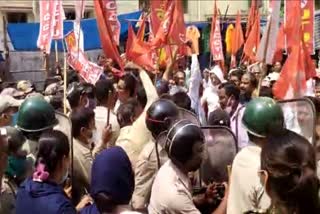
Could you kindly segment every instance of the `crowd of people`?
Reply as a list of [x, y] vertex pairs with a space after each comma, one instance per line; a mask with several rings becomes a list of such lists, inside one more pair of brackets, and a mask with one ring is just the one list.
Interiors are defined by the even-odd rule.
[[[312, 80], [304, 100], [315, 108], [315, 113], [304, 109], [304, 105], [292, 105], [288, 108], [283, 108], [272, 94], [272, 87], [279, 77], [282, 65], [278, 62], [272, 66], [266, 67], [255, 64], [225, 71], [218, 65], [201, 71], [197, 55], [192, 53], [190, 67], [186, 60], [176, 59], [176, 49], [166, 67], [152, 73], [128, 61], [121, 77], [112, 75], [113, 62], [102, 54], [98, 57], [98, 64], [104, 67], [104, 72], [95, 85], [84, 82], [75, 71], [69, 69], [67, 77], [56, 76], [45, 81], [45, 90], [39, 92], [30, 81], [21, 81], [16, 84], [2, 83], [0, 98], [0, 175], [1, 181], [0, 214], [37, 214], [63, 214], [76, 213], [89, 214], [110, 213], [114, 214], [147, 213], [153, 214], [196, 213], [232, 214], [253, 213], [316, 214], [320, 212], [318, 164], [317, 153], [319, 149], [317, 142], [320, 138], [320, 81], [316, 78]], [[229, 166], [230, 170], [226, 179], [217, 181], [213, 176], [211, 183], [201, 180], [202, 163], [208, 159], [207, 144], [208, 138], [201, 127], [221, 127], [229, 130], [234, 139], [237, 152]], [[288, 114], [295, 116], [295, 127], [289, 126]], [[66, 103], [64, 97], [63, 79], [67, 80]], [[303, 126], [314, 120], [316, 126]], [[68, 112], [63, 112], [66, 105]]]

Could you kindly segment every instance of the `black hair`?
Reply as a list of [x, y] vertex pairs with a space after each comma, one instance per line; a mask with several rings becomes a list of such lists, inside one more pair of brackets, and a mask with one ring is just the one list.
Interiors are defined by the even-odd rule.
[[66, 156], [67, 158], [69, 155], [70, 149], [68, 137], [63, 133], [61, 131], [55, 130], [50, 130], [52, 131], [47, 131], [42, 134], [39, 140], [39, 150], [37, 156], [36, 165], [40, 163], [44, 164], [45, 166], [45, 171], [49, 172], [49, 174], [53, 173], [56, 169], [61, 160]]
[[230, 72], [229, 76], [236, 76], [240, 81], [242, 77], [242, 75], [245, 73], [240, 69], [235, 69], [237, 70], [232, 70], [234, 71]]
[[51, 97], [50, 98], [50, 103], [53, 107], [55, 110], [60, 111], [63, 109], [63, 96], [61, 95], [55, 95]]
[[69, 86], [67, 95], [67, 99], [71, 108], [73, 109], [79, 106], [81, 95], [81, 90], [80, 92], [79, 87], [77, 83], [73, 83], [73, 84]]
[[219, 89], [220, 89], [224, 88], [226, 95], [229, 97], [233, 96], [235, 99], [235, 100], [239, 101], [240, 91], [240, 89], [232, 83], [226, 82], [227, 83], [223, 83], [219, 85]]
[[96, 97], [99, 104], [100, 104], [108, 100], [109, 96], [109, 93], [114, 93], [115, 89], [113, 85], [113, 81], [109, 80], [100, 80], [98, 81], [97, 81], [95, 86], [96, 88]]
[[183, 92], [178, 92], [173, 95], [172, 96], [171, 100], [179, 107], [190, 111], [191, 109], [191, 100], [187, 93]]
[[269, 137], [267, 142], [264, 146], [261, 153], [261, 169], [268, 172], [268, 178], [266, 186], [268, 192], [272, 194], [271, 197], [275, 199], [275, 203], [285, 206], [290, 212], [299, 214], [304, 213], [320, 213], [320, 203], [318, 195], [320, 184], [317, 175], [316, 156], [313, 146], [303, 137], [291, 131], [287, 130], [284, 134], [276, 136]]
[[143, 86], [139, 86], [138, 90], [137, 91], [137, 99], [141, 107], [143, 108], [145, 107], [147, 103], [147, 99], [146, 92]]
[[80, 84], [80, 88], [82, 88], [82, 93], [87, 95], [88, 98], [94, 99], [96, 96], [95, 86], [93, 84], [89, 83], [85, 83], [87, 82], [83, 83]]
[[210, 113], [208, 120], [208, 125], [217, 126], [223, 126], [230, 127], [230, 118], [229, 114], [225, 111], [219, 108], [214, 111]]
[[250, 84], [253, 88], [257, 88], [258, 84], [258, 81], [253, 73], [249, 72], [247, 72], [243, 75], [248, 75], [250, 79]]
[[264, 97], [274, 98], [273, 97], [273, 93], [271, 88], [264, 86], [263, 85], [260, 89], [260, 91], [259, 96]]
[[79, 80], [80, 80], [78, 75], [76, 71], [72, 70], [69, 70], [67, 73], [67, 85], [68, 85], [74, 82], [79, 82]]
[[135, 99], [131, 99], [127, 102], [121, 105], [120, 106], [117, 112], [117, 119], [120, 126], [120, 128], [122, 128], [124, 127], [132, 124], [132, 119], [135, 115], [135, 110], [136, 106], [138, 103]]
[[156, 86], [157, 92], [160, 97], [161, 95], [169, 93], [169, 89], [170, 90], [168, 81], [163, 80], [159, 80], [158, 82], [157, 80]]
[[72, 131], [73, 137], [76, 138], [80, 136], [80, 132], [82, 127], [88, 128], [91, 121], [94, 120], [95, 115], [94, 111], [88, 108], [85, 108], [83, 107], [81, 108], [71, 112]]
[[129, 91], [129, 95], [130, 97], [134, 96], [136, 88], [137, 80], [136, 82], [136, 77], [131, 73], [126, 73], [125, 75], [120, 78], [120, 80], [124, 81], [124, 90], [125, 90]]

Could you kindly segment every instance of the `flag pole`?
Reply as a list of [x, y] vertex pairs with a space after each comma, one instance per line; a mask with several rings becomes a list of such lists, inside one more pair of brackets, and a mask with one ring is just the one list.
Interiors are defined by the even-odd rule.
[[59, 60], [58, 59], [58, 44], [56, 39], [55, 42], [55, 61], [57, 64]]

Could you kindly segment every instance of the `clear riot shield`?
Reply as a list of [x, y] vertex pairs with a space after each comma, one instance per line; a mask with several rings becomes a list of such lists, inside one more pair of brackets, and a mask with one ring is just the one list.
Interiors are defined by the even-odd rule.
[[316, 114], [314, 105], [311, 100], [310, 100], [306, 98], [302, 98], [300, 99], [284, 100], [278, 102], [283, 110], [286, 128], [297, 133], [298, 134], [304, 137], [311, 143], [315, 146], [315, 136], [316, 118]]
[[201, 167], [200, 174], [200, 180], [207, 184], [211, 182], [223, 182], [228, 181], [229, 174], [228, 174], [232, 164], [234, 158], [238, 150], [237, 146], [236, 137], [229, 128], [220, 126], [214, 126], [210, 127], [202, 127], [203, 132], [205, 136], [206, 148], [206, 154]]
[[58, 112], [55, 112], [56, 117], [59, 122], [54, 128], [56, 130], [58, 130], [62, 132], [68, 137], [70, 144], [72, 143], [72, 125], [70, 120], [67, 116], [62, 113]]
[[195, 113], [192, 112], [181, 108], [179, 108], [179, 114], [178, 119], [181, 120], [183, 119], [188, 120], [195, 124], [199, 126], [201, 126], [200, 121]]

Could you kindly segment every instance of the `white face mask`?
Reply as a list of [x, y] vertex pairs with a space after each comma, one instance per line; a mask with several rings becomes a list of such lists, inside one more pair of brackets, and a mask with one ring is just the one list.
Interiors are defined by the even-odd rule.
[[232, 110], [232, 102], [230, 97], [227, 102], [227, 104], [225, 110], [228, 114], [230, 114]]
[[68, 169], [66, 172], [59, 183], [59, 185], [61, 185], [67, 180], [69, 172], [68, 174]]
[[94, 130], [92, 131], [92, 135], [90, 139], [87, 140], [91, 143], [94, 143], [96, 145], [98, 143], [98, 139], [97, 132], [98, 131]]

